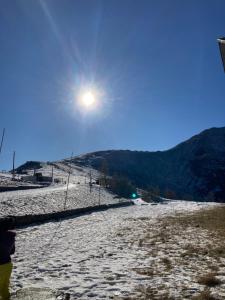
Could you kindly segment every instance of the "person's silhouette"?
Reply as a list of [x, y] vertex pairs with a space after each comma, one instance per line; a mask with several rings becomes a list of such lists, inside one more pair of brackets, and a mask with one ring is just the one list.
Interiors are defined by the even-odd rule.
[[15, 252], [15, 232], [14, 232], [10, 230], [14, 228], [14, 219], [10, 217], [1, 220], [0, 218], [0, 300], [6, 300], [10, 299], [9, 286], [12, 269], [11, 255]]

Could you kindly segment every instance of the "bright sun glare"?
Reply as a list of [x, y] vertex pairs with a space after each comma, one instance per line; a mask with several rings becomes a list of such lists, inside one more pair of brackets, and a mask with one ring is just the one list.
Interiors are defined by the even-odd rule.
[[81, 100], [83, 105], [88, 108], [89, 107], [95, 106], [94, 105], [96, 101], [95, 95], [91, 92], [87, 92], [83, 94]]
[[101, 114], [103, 108], [105, 107], [104, 102], [104, 94], [102, 89], [100, 89], [97, 85], [93, 86], [88, 85], [90, 86], [81, 86], [77, 93], [75, 98], [76, 102], [76, 107], [82, 116], [96, 116], [100, 114]]

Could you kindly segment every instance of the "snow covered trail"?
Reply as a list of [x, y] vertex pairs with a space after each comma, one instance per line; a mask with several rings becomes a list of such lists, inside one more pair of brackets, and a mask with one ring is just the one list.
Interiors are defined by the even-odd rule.
[[[0, 195], [0, 202], [4, 201], [8, 198], [12, 198], [24, 196], [24, 197], [32, 195], [33, 196], [37, 196], [54, 192], [55, 191], [60, 191], [64, 190], [64, 192], [67, 188], [67, 185], [65, 184], [63, 185], [51, 185], [47, 187], [31, 189], [23, 190], [19, 190], [3, 192]], [[75, 184], [70, 183], [68, 187], [70, 189], [76, 186]]]
[[[37, 189], [8, 192], [4, 192], [0, 193], [0, 217], [8, 215], [13, 215], [38, 214], [47, 213], [64, 210], [64, 204], [66, 189], [66, 185], [60, 185]], [[69, 189], [66, 209], [72, 209], [96, 205], [99, 203], [99, 195], [101, 204], [117, 203], [119, 199], [114, 199], [115, 196], [103, 189], [101, 189], [101, 193], [99, 194], [99, 188], [97, 185], [93, 185], [92, 189], [90, 194], [90, 188], [88, 184], [78, 184], [71, 182], [69, 185]]]
[[174, 201], [167, 204], [160, 204], [153, 206], [135, 206], [95, 213], [72, 219], [65, 220], [61, 222], [50, 222], [42, 225], [29, 227], [23, 229], [17, 230], [16, 253], [14, 257], [14, 267], [12, 279], [12, 290], [16, 290], [23, 287], [48, 287], [68, 292], [72, 295], [72, 299], [115, 299], [120, 296], [132, 295], [132, 290], [139, 284], [149, 280], [148, 276], [140, 275], [133, 271], [136, 268], [147, 266], [151, 263], [153, 257], [146, 255], [146, 250], [139, 247], [134, 247], [134, 239], [141, 237], [146, 230], [144, 224], [145, 220], [151, 225], [153, 231], [157, 226], [159, 218], [165, 217], [169, 215], [173, 215], [178, 212], [188, 212], [200, 209], [207, 205], [192, 202], [178, 201]]

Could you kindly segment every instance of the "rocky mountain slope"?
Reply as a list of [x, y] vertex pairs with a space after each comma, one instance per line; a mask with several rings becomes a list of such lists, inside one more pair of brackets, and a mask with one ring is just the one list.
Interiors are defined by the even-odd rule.
[[[177, 197], [188, 198], [194, 198], [200, 200], [208, 200], [225, 201], [225, 127], [220, 128], [214, 128], [208, 129], [171, 149], [166, 151], [149, 152], [122, 150], [99, 151], [73, 158], [72, 162], [77, 165], [88, 166], [100, 170], [104, 164], [110, 175], [117, 174], [127, 177], [138, 187], [142, 188], [157, 187], [163, 192], [170, 190], [176, 193]], [[68, 163], [68, 160], [64, 160], [64, 163]]]

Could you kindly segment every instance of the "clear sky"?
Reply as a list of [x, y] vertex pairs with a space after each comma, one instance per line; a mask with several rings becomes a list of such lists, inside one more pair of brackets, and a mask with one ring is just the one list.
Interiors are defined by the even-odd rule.
[[[0, 169], [10, 169], [12, 152], [16, 149], [16, 166], [27, 160], [53, 160], [69, 157], [72, 151], [76, 154], [106, 149], [165, 150], [209, 127], [225, 126], [225, 78], [216, 38], [225, 35], [225, 0], [66, 0], [0, 0], [0, 132], [6, 127], [5, 141], [0, 159]], [[94, 108], [81, 107], [77, 103], [81, 91], [94, 91], [96, 99]]]

